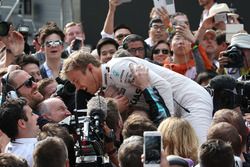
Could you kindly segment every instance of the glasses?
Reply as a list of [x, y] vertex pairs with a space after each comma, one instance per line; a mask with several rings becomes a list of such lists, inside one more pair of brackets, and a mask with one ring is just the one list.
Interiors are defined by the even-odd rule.
[[20, 85], [20, 86], [16, 88], [16, 91], [22, 87], [24, 86], [28, 88], [31, 88], [33, 84], [34, 80], [34, 79], [35, 78], [31, 77], [25, 81], [24, 82], [24, 83]]
[[46, 47], [56, 47], [60, 45], [64, 45], [63, 44], [62, 40], [56, 40], [54, 41], [46, 41], [45, 43]]
[[125, 37], [131, 34], [120, 34], [115, 37], [119, 40], [121, 40]]
[[134, 48], [126, 49], [131, 53], [136, 53], [137, 51], [141, 53], [142, 52], [145, 50], [143, 47], [138, 47], [140, 48]]
[[161, 32], [162, 31], [166, 29], [164, 25], [152, 25], [152, 27], [154, 30], [158, 30], [158, 28]]
[[169, 54], [169, 50], [165, 49], [156, 49], [152, 51], [154, 55], [155, 54], [160, 54], [161, 51], [162, 53], [163, 54]]
[[185, 25], [183, 24], [189, 25], [189, 22], [184, 20], [180, 20], [182, 21], [178, 20], [180, 21], [176, 20], [172, 23], [174, 26], [181, 25]]

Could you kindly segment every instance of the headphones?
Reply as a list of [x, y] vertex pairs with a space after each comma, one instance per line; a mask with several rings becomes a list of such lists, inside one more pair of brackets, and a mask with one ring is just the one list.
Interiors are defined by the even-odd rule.
[[2, 78], [1, 80], [2, 84], [2, 97], [1, 104], [3, 104], [6, 100], [6, 98], [16, 99], [18, 98], [18, 94], [15, 89], [9, 82], [9, 73], [6, 73]]
[[122, 44], [122, 48], [126, 50], [128, 49], [128, 43], [130, 42], [141, 41], [143, 44], [145, 53], [145, 57], [143, 58], [148, 58], [148, 55], [151, 55], [147, 53], [151, 52], [150, 51], [150, 48], [149, 47], [141, 36], [136, 34], [131, 34], [127, 36], [123, 39]]

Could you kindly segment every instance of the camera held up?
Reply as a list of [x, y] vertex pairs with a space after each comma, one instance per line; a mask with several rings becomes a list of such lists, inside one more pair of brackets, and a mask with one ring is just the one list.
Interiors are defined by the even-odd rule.
[[240, 68], [244, 66], [243, 61], [243, 52], [240, 50], [241, 49], [235, 46], [231, 46], [233, 47], [228, 48], [226, 52], [223, 56], [230, 58], [230, 60], [227, 65], [226, 65], [223, 67], [230, 68]]

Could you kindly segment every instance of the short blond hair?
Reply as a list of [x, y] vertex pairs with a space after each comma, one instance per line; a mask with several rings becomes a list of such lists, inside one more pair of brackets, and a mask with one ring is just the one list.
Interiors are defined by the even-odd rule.
[[199, 144], [198, 143], [198, 139], [194, 130], [188, 121], [182, 118], [174, 117], [169, 117], [160, 123], [160, 124], [157, 130], [161, 132], [163, 140], [163, 147], [167, 155], [178, 155], [184, 158], [189, 158], [196, 162], [197, 162]]
[[64, 33], [66, 33], [66, 32], [69, 27], [76, 26], [80, 26], [81, 30], [84, 32], [83, 28], [82, 23], [72, 22], [70, 22], [66, 24], [64, 28]]
[[83, 72], [84, 75], [86, 70], [86, 69], [89, 63], [95, 66], [96, 67], [100, 67], [101, 63], [92, 55], [88, 52], [80, 50], [81, 51], [76, 51], [71, 54], [64, 62], [63, 67], [61, 73], [61, 77], [65, 79], [67, 79], [66, 73], [67, 73], [73, 70], [79, 70]]

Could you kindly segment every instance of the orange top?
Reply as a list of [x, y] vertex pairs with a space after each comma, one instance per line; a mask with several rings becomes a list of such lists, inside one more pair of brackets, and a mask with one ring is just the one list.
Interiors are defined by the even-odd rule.
[[[178, 64], [170, 62], [166, 59], [167, 60], [164, 60], [163, 66], [172, 70], [183, 75], [185, 75], [186, 71], [192, 67], [196, 66], [195, 65], [195, 62], [192, 56], [191, 55], [189, 61], [183, 64]], [[204, 48], [200, 45], [198, 45], [198, 48], [204, 64], [206, 69], [209, 70], [213, 69], [212, 68], [212, 64], [208, 58]], [[191, 52], [190, 55], [192, 54]]]

